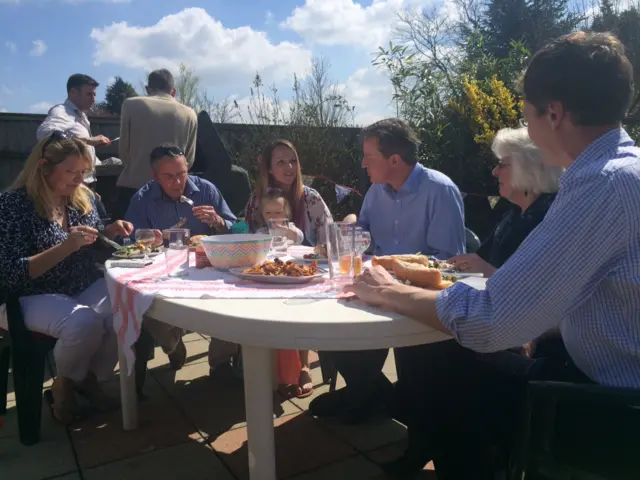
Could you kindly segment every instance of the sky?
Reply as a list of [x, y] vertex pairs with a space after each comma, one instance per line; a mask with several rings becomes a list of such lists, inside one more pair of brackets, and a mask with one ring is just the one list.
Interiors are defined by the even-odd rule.
[[397, 13], [404, 8], [439, 7], [444, 0], [210, 0], [206, 1], [160, 0], [0, 0], [0, 111], [35, 113], [46, 113], [49, 107], [64, 100], [66, 80], [71, 73], [86, 73], [99, 81], [98, 100], [104, 99], [104, 87], [117, 75], [130, 82], [139, 92], [148, 72], [156, 68], [167, 68], [176, 74], [181, 63], [193, 68], [210, 96], [217, 100], [228, 98], [247, 104], [253, 77], [259, 71], [266, 85], [276, 85], [284, 101], [291, 93], [294, 73], [301, 77], [307, 75], [313, 56], [322, 56], [330, 62], [330, 78], [338, 84], [355, 111], [355, 123], [363, 125], [393, 114], [391, 84], [385, 73], [373, 67], [371, 62], [380, 45], [387, 45], [397, 24]]

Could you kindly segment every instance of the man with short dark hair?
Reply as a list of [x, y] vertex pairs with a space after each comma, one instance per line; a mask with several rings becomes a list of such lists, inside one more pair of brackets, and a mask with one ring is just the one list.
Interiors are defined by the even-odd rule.
[[[87, 173], [85, 177], [85, 184], [95, 191], [97, 180], [95, 174], [95, 166], [101, 164], [95, 153], [95, 148], [110, 144], [110, 140], [102, 135], [92, 136], [90, 122], [87, 115], [95, 103], [96, 97], [96, 89], [99, 85], [97, 81], [88, 75], [80, 74], [72, 74], [67, 81], [67, 98], [64, 103], [53, 106], [42, 124], [38, 127], [36, 136], [39, 141], [57, 131], [65, 132], [82, 139], [88, 144], [92, 159], [92, 171]], [[103, 205], [98, 201], [98, 207], [102, 217], [105, 213]]]
[[[134, 195], [124, 217], [133, 223], [135, 228], [154, 229], [159, 231], [170, 228], [184, 218], [185, 222], [182, 228], [188, 228], [191, 235], [214, 235], [228, 232], [236, 220], [219, 191], [211, 182], [188, 174], [188, 166], [184, 153], [177, 145], [164, 144], [152, 149], [147, 165], [154, 180], [147, 183]], [[144, 327], [158, 343], [169, 357], [172, 368], [178, 370], [183, 366], [186, 358], [186, 349], [182, 341], [182, 329], [145, 317]], [[237, 346], [213, 339], [212, 343], [221, 351], [230, 355], [236, 352]], [[161, 238], [161, 232], [156, 232], [157, 237]]]
[[[462, 198], [458, 188], [445, 174], [422, 166], [418, 161], [419, 140], [408, 124], [401, 119], [389, 118], [375, 123], [363, 129], [361, 134], [363, 154], [362, 166], [366, 169], [373, 184], [365, 196], [358, 223], [371, 234], [375, 255], [414, 254], [419, 252], [445, 260], [465, 251], [464, 209]], [[366, 420], [381, 407], [385, 406], [392, 393], [392, 386], [382, 371], [389, 350], [373, 350], [358, 352], [327, 352], [322, 354], [331, 357], [348, 385], [343, 389], [320, 396], [311, 403], [310, 410], [316, 416], [337, 416], [348, 422], [360, 422]], [[413, 363], [420, 362], [421, 346], [394, 350], [399, 377], [398, 386], [403, 384], [404, 375]]]
[[[534, 359], [521, 357], [521, 368], [515, 369], [506, 361], [496, 362], [493, 353], [474, 366], [475, 375], [449, 376], [443, 385], [432, 385], [439, 397], [431, 400], [418, 426], [424, 433], [404, 466], [419, 470], [427, 461], [445, 462], [451, 478], [490, 478], [491, 447], [497, 443], [506, 448], [513, 444], [524, 397], [524, 387], [528, 380], [548, 380], [578, 383], [597, 383], [606, 386], [640, 388], [640, 163], [640, 151], [622, 126], [633, 95], [633, 69], [619, 40], [610, 34], [578, 32], [555, 39], [532, 57], [521, 83], [524, 100], [524, 114], [530, 137], [543, 152], [546, 163], [567, 168], [560, 180], [559, 193], [542, 223], [528, 236], [511, 258], [493, 274], [482, 291], [459, 282], [440, 292], [424, 290], [398, 283], [377, 267], [355, 279], [352, 291], [363, 301], [405, 315], [435, 329], [452, 335], [463, 347], [482, 353], [498, 352], [528, 343], [551, 329], [559, 328], [566, 352], [555, 352], [553, 357]], [[599, 415], [608, 410], [589, 410], [589, 423], [600, 427], [589, 431], [588, 436], [605, 440], [599, 449], [638, 451], [638, 436], [620, 438]], [[625, 476], [617, 464], [620, 478], [638, 478], [636, 462]], [[594, 448], [580, 446], [580, 456]], [[575, 436], [572, 442], [589, 440]]]
[[148, 162], [151, 151], [159, 145], [168, 143], [177, 145], [184, 153], [188, 168], [192, 167], [195, 156], [197, 125], [196, 112], [175, 100], [176, 91], [173, 75], [167, 69], [153, 70], [149, 75], [146, 89], [148, 97], [133, 97], [125, 100], [122, 107], [120, 129], [120, 158], [123, 164], [123, 170], [117, 181], [118, 191], [118, 209], [123, 215], [131, 198], [140, 188], [152, 178]]

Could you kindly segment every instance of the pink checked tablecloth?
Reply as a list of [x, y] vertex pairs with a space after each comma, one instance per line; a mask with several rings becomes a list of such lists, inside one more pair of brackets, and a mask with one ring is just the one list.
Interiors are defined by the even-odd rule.
[[152, 265], [144, 268], [110, 268], [108, 264], [105, 276], [113, 308], [114, 326], [126, 357], [129, 375], [132, 371], [135, 359], [132, 347], [139, 337], [142, 320], [145, 313], [151, 306], [156, 296], [174, 298], [267, 299], [314, 298], [321, 299], [338, 297], [340, 290], [329, 280], [327, 273], [322, 280], [302, 285], [284, 285], [262, 284], [238, 278], [230, 273], [209, 268], [199, 269], [195, 268], [195, 256], [191, 253], [190, 258], [189, 276], [182, 278], [164, 278], [167, 271], [163, 254], [157, 257]]

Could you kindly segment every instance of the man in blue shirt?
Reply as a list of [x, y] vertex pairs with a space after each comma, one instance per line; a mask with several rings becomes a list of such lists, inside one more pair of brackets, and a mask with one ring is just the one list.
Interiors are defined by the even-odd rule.
[[124, 218], [134, 224], [136, 229], [141, 228], [163, 230], [171, 227], [184, 218], [186, 221], [183, 227], [189, 229], [192, 236], [222, 233], [226, 233], [237, 220], [230, 210], [216, 186], [204, 179], [188, 175], [188, 165], [183, 152], [177, 146], [167, 144], [155, 148], [151, 154], [151, 171], [154, 179], [143, 186], [132, 198]]
[[[159, 230], [156, 234], [160, 242], [162, 237], [159, 231], [170, 228], [184, 218], [186, 220], [183, 227], [189, 229], [191, 235], [208, 235], [227, 233], [236, 220], [219, 191], [211, 182], [188, 174], [188, 165], [184, 154], [176, 145], [166, 144], [153, 149], [150, 156], [150, 166], [154, 180], [147, 183], [133, 196], [125, 216], [137, 229], [141, 228]], [[168, 355], [172, 368], [178, 370], [183, 366], [186, 359], [186, 348], [182, 340], [182, 329], [145, 317], [144, 322], [145, 330], [153, 337]]]
[[[524, 398], [524, 384], [529, 380], [548, 380], [578, 383], [595, 383], [612, 387], [640, 388], [640, 193], [640, 150], [622, 127], [634, 93], [633, 68], [620, 41], [610, 34], [578, 32], [556, 39], [533, 56], [521, 82], [525, 116], [530, 137], [543, 152], [547, 163], [567, 168], [561, 178], [559, 193], [544, 219], [503, 266], [490, 277], [483, 291], [460, 282], [438, 293], [396, 283], [386, 272], [374, 268], [355, 279], [352, 290], [362, 301], [409, 316], [431, 328], [448, 333], [469, 350], [485, 353], [484, 359], [500, 358], [505, 361], [472, 365], [473, 374], [449, 375], [441, 385], [431, 385], [441, 400], [420, 420], [425, 431], [419, 467], [431, 459], [445, 459], [452, 466], [472, 465], [476, 474], [450, 478], [483, 478], [477, 472], [486, 471], [490, 442], [501, 438], [507, 448], [519, 415]], [[607, 408], [597, 408], [579, 420], [591, 424], [588, 436], [606, 443], [597, 447], [604, 458], [612, 458], [605, 451], [638, 451], [638, 435], [619, 435], [620, 423], [608, 429]], [[527, 367], [513, 371], [504, 350], [524, 344], [557, 327], [566, 351], [556, 352], [546, 358], [524, 358]], [[615, 466], [621, 478], [639, 478], [635, 457], [624, 475], [619, 465]], [[578, 435], [571, 438], [581, 456], [595, 448], [582, 446], [585, 439]], [[577, 458], [572, 451], [566, 458]]]
[[[463, 201], [458, 188], [445, 174], [424, 167], [418, 161], [419, 140], [407, 123], [399, 119], [391, 118], [377, 122], [362, 131], [363, 163], [373, 184], [366, 194], [358, 221], [359, 225], [370, 232], [375, 254], [382, 255], [424, 253], [444, 260], [464, 252], [465, 238]], [[347, 383], [347, 388], [320, 396], [310, 404], [311, 412], [317, 416], [338, 416], [349, 422], [365, 421], [385, 401], [393, 387], [381, 371], [389, 350], [322, 353], [331, 358]], [[423, 346], [395, 350], [400, 386], [403, 381], [402, 371], [407, 371], [412, 363], [419, 362]]]

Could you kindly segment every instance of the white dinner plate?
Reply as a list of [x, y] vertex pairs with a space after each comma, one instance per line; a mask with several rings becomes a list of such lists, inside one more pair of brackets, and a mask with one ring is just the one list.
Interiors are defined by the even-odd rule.
[[304, 255], [294, 254], [290, 254], [289, 256], [295, 261], [300, 262], [311, 263], [315, 261], [319, 264], [328, 264], [328, 258], [324, 257], [316, 258], [304, 258]]
[[323, 273], [319, 273], [315, 275], [302, 277], [284, 276], [272, 276], [243, 273], [246, 268], [235, 268], [228, 271], [240, 279], [248, 280], [259, 283], [272, 284], [306, 284], [323, 277]]
[[[114, 253], [111, 257], [118, 259], [141, 259], [145, 257], [145, 255], [143, 254], [125, 255]], [[152, 252], [148, 254], [149, 259], [150, 258], [154, 258], [164, 252], [160, 251], [158, 252]]]

